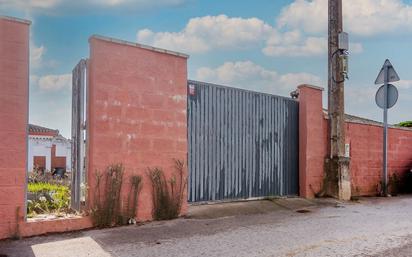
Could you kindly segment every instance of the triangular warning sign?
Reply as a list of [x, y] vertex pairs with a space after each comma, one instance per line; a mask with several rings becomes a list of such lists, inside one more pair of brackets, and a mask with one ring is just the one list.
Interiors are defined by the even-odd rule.
[[400, 80], [399, 76], [398, 75], [392, 65], [388, 59], [387, 58], [382, 68], [381, 69], [379, 74], [375, 81], [375, 84], [383, 84], [385, 83], [384, 79], [385, 67], [388, 67], [388, 83], [391, 82], [395, 82]]

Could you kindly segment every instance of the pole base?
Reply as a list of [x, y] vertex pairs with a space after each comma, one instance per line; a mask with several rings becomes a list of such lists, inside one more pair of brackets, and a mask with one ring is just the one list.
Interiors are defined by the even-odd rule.
[[325, 172], [324, 191], [326, 195], [341, 200], [347, 201], [351, 199], [351, 183], [349, 166], [350, 162], [350, 158], [344, 157], [334, 157], [331, 159], [329, 158], [325, 159]]

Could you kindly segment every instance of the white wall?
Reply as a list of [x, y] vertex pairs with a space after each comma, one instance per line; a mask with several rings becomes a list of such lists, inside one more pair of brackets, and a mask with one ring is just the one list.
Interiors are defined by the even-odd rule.
[[51, 149], [53, 144], [57, 145], [56, 146], [56, 157], [66, 157], [66, 169], [71, 171], [71, 145], [70, 141], [62, 139], [50, 137], [51, 136], [35, 136], [29, 135], [28, 150], [28, 171], [33, 171], [34, 156], [46, 156], [46, 169], [50, 171], [51, 169]]
[[46, 168], [47, 170], [51, 170], [51, 153], [52, 141], [52, 137], [45, 137], [29, 136], [28, 151], [28, 171], [32, 171], [33, 169], [34, 156], [45, 156], [46, 158]]
[[54, 140], [53, 143], [54, 144], [56, 145], [56, 157], [66, 157], [66, 170], [70, 171], [71, 169], [71, 144], [69, 141], [65, 140], [66, 141], [58, 140]]

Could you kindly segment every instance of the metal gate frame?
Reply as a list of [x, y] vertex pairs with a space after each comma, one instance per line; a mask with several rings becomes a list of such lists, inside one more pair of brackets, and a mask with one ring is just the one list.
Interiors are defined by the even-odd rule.
[[86, 115], [87, 93], [87, 60], [83, 59], [74, 67], [72, 74], [72, 145], [71, 149], [72, 163], [72, 173], [71, 196], [71, 208], [80, 212], [81, 206], [81, 202], [84, 201], [85, 193], [81, 186], [86, 184], [86, 162], [85, 158], [86, 136]]

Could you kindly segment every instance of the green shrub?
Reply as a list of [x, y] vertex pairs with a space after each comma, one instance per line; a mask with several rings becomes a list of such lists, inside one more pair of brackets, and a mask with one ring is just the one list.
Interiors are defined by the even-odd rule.
[[133, 175], [130, 179], [130, 191], [128, 196], [127, 205], [126, 215], [125, 218], [126, 218], [128, 223], [131, 224], [135, 224], [136, 222], [135, 218], [136, 214], [138, 201], [138, 197], [142, 187], [142, 177], [138, 175]]
[[34, 167], [33, 170], [28, 172], [28, 182], [31, 183], [41, 183], [39, 182], [54, 184], [60, 185], [64, 185], [70, 187], [71, 183], [71, 181], [70, 177], [66, 174], [63, 178], [55, 176], [52, 175], [52, 172], [48, 171], [43, 171], [39, 169], [36, 167]]
[[[407, 193], [407, 177], [408, 173], [403, 174], [399, 175], [399, 173], [395, 172], [388, 176], [387, 189], [389, 194], [393, 196], [397, 196], [398, 194]], [[379, 186], [378, 184], [378, 195], [382, 196], [383, 194], [384, 183], [382, 179]]]
[[123, 185], [124, 168], [122, 164], [112, 164], [106, 168], [105, 172], [103, 173], [96, 171], [96, 180], [94, 200], [94, 205], [91, 210], [91, 215], [94, 225], [101, 228], [127, 224], [136, 223], [135, 218], [137, 209], [138, 195], [141, 189], [142, 181], [141, 176], [135, 175], [131, 177], [129, 194], [127, 200], [127, 206], [123, 206], [121, 197], [121, 193]]
[[406, 122], [402, 122], [396, 125], [403, 127], [412, 127], [412, 121], [404, 121]]
[[[119, 163], [120, 164], [113, 164], [107, 167], [104, 173], [96, 171], [96, 181], [94, 201], [94, 205], [92, 208], [91, 212], [94, 225], [100, 228], [109, 227], [118, 224], [121, 219], [121, 213], [120, 198], [121, 190], [123, 182], [123, 177], [124, 169], [123, 165]], [[102, 195], [101, 190], [104, 190]]]
[[70, 196], [70, 191], [69, 187], [63, 185], [59, 185], [41, 182], [36, 183], [29, 183], [28, 185], [29, 201], [28, 199], [27, 209], [28, 217], [32, 217], [38, 214], [56, 213], [59, 214], [63, 211], [69, 210]]
[[152, 212], [155, 220], [166, 220], [176, 218], [179, 216], [181, 210], [185, 189], [186, 191], [187, 180], [184, 176], [184, 162], [175, 159], [175, 173], [170, 180], [166, 180], [163, 170], [156, 168], [148, 168], [148, 176], [150, 179], [152, 186], [152, 192], [153, 208]]

